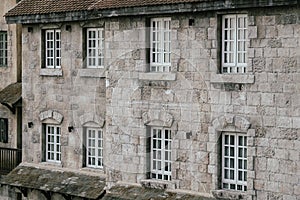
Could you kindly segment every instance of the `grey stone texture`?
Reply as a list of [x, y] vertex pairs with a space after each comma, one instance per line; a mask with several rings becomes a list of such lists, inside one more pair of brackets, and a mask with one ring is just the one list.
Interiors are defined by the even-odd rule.
[[[172, 180], [164, 183], [166, 188], [176, 191], [194, 192], [211, 196], [235, 199], [240, 198], [239, 194], [220, 191], [220, 137], [223, 132], [235, 132], [247, 134], [248, 140], [248, 190], [241, 195], [246, 199], [294, 199], [299, 200], [300, 162], [299, 148], [300, 144], [300, 102], [299, 98], [300, 84], [299, 48], [300, 42], [300, 34], [299, 8], [278, 7], [242, 10], [237, 11], [248, 13], [249, 27], [249, 38], [247, 75], [219, 75], [220, 63], [220, 32], [221, 28], [219, 12], [204, 12], [192, 14], [184, 14], [168, 15], [172, 20], [171, 62], [172, 66], [171, 73], [167, 75], [148, 73], [147, 52], [149, 47], [147, 22], [148, 16], [108, 18], [91, 21], [90, 25], [99, 23], [104, 24], [105, 36], [105, 68], [96, 73], [84, 72], [83, 65], [84, 59], [78, 55], [83, 51], [82, 23], [72, 22], [59, 24], [62, 32], [62, 47], [69, 47], [62, 49], [62, 74], [41, 74], [41, 25], [33, 24], [23, 25], [23, 148], [23, 162], [38, 164], [42, 162], [42, 142], [36, 142], [42, 135], [41, 128], [47, 117], [54, 117], [54, 112], [59, 113], [51, 123], [60, 124], [64, 141], [62, 148], [62, 163], [57, 168], [77, 170], [83, 170], [82, 156], [83, 128], [85, 122], [93, 122], [104, 129], [104, 169], [100, 173], [104, 173], [109, 187], [121, 182], [136, 184], [144, 183], [149, 171], [149, 154], [147, 150], [147, 129], [149, 124], [169, 127], [172, 131]], [[188, 19], [195, 19], [194, 25], [189, 26]], [[65, 25], [72, 25], [72, 31], [66, 31]], [[29, 120], [35, 125], [31, 128], [26, 127]], [[76, 128], [71, 132], [67, 132], [70, 125]], [[33, 31], [29, 33], [27, 27], [33, 27]]]
[[[5, 18], [3, 17], [6, 12], [10, 9], [16, 4], [16, 0], [6, 0], [0, 3], [0, 31], [4, 31], [7, 32], [7, 66], [0, 66], [0, 91], [10, 84], [20, 81], [21, 77], [20, 75], [21, 67], [20, 63], [21, 59], [18, 49], [20, 44], [20, 39], [18, 34], [20, 34], [20, 25], [10, 24], [11, 25], [6, 24]], [[17, 116], [13, 114], [8, 108], [0, 104], [0, 118], [7, 118], [9, 126], [8, 139], [8, 143], [4, 143], [0, 142], [0, 147], [15, 148], [17, 147]]]

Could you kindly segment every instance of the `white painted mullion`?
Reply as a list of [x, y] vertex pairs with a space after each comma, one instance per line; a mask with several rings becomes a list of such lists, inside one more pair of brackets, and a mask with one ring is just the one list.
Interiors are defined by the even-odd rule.
[[233, 54], [234, 58], [233, 57], [234, 64], [233, 69], [234, 73], [237, 73], [238, 64], [237, 60], [238, 56], [237, 57], [238, 51], [238, 29], [237, 31], [238, 27], [238, 20], [237, 15], [234, 15], [234, 26], [233, 28], [234, 32], [233, 36], [234, 34], [234, 42], [233, 47], [234, 45], [234, 50]]

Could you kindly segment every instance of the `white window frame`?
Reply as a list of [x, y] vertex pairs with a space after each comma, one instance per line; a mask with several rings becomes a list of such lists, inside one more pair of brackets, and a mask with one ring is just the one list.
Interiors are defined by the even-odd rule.
[[0, 31], [0, 67], [7, 66], [8, 58], [8, 47], [7, 39], [8, 35], [7, 37], [7, 32], [5, 31]]
[[61, 68], [61, 31], [58, 29], [52, 29], [50, 30], [45, 30], [45, 67], [48, 68]]
[[47, 124], [46, 127], [46, 161], [49, 162], [55, 162], [60, 163], [61, 161], [61, 127], [56, 125], [51, 125]]
[[247, 14], [237, 14], [233, 15], [224, 15], [222, 18], [222, 73], [246, 73], [247, 61], [247, 51], [248, 39], [247, 26], [248, 28], [247, 19]]
[[[104, 66], [104, 29], [102, 28], [88, 28], [86, 34], [87, 34], [86, 38], [87, 46], [86, 44], [87, 50], [86, 60], [87, 64], [87, 68], [103, 68]], [[94, 33], [94, 37], [92, 37], [91, 33]]]
[[96, 168], [103, 168], [103, 130], [99, 128], [86, 128], [86, 165], [87, 167]]
[[169, 129], [158, 127], [151, 127], [151, 175], [151, 179], [154, 179], [170, 181], [171, 179], [171, 149], [172, 139], [171, 130]]
[[247, 191], [247, 138], [246, 134], [224, 132], [222, 135], [222, 188], [225, 189], [243, 191]]
[[151, 18], [150, 37], [150, 71], [153, 72], [170, 72], [171, 70], [171, 18], [153, 18], [152, 20]]

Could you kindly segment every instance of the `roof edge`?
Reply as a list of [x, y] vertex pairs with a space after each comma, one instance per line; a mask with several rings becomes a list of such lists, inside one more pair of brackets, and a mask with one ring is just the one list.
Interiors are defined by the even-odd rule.
[[237, 0], [233, 0], [229, 2], [221, 0], [219, 1], [207, 2], [181, 3], [160, 5], [144, 6], [128, 7], [109, 9], [95, 10], [91, 10], [68, 12], [53, 13], [43, 14], [23, 15], [13, 16], [5, 16], [6, 20], [8, 24], [28, 24], [61, 22], [80, 21], [90, 20], [95, 19], [115, 17], [132, 16], [148, 15], [163, 14], [176, 14], [180, 13], [212, 11], [227, 10], [239, 9], [254, 8], [272, 7], [281, 6], [298, 6], [300, 1], [300, 0], [282, 0], [268, 1], [270, 0], [260, 1], [247, 0], [241, 1]]

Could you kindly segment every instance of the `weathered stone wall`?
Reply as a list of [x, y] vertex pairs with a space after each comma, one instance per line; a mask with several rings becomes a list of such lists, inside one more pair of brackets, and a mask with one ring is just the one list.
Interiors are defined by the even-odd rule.
[[[221, 164], [219, 158], [220, 132], [225, 131], [244, 132], [248, 134], [248, 199], [252, 195], [258, 199], [296, 199], [299, 195], [299, 115], [299, 47], [299, 19], [297, 8], [272, 8], [266, 9], [238, 11], [248, 13], [249, 33], [248, 68], [249, 76], [240, 77], [235, 75], [225, 76], [218, 76], [220, 57], [220, 37], [218, 33], [221, 29], [219, 17], [227, 12], [172, 16], [172, 71], [176, 73], [176, 80], [167, 80], [157, 75], [154, 79], [144, 74], [147, 70], [146, 56], [144, 49], [146, 45], [144, 27], [148, 18], [114, 19], [106, 30], [111, 37], [106, 38], [109, 48], [111, 58], [109, 72], [107, 78], [110, 84], [107, 89], [107, 126], [106, 131], [109, 156], [107, 166], [114, 168], [108, 172], [108, 181], [140, 182], [145, 179], [148, 168], [146, 146], [146, 127], [143, 122], [143, 112], [156, 112], [158, 117], [160, 112], [170, 113], [174, 119], [172, 151], [172, 183], [169, 187], [206, 193], [219, 188], [219, 182]], [[213, 126], [213, 120], [224, 116], [229, 127], [234, 124], [233, 128], [223, 127], [219, 129]], [[194, 25], [189, 26], [189, 19], [194, 19]], [[215, 77], [222, 78], [217, 81]], [[246, 130], [242, 129], [247, 126]]]
[[[219, 144], [221, 131], [242, 132], [248, 135], [248, 198], [261, 199], [299, 199], [299, 143], [300, 125], [299, 82], [300, 78], [299, 63], [299, 8], [270, 8], [240, 11], [248, 14], [249, 42], [247, 76], [238, 76], [234, 75], [224, 76], [218, 74], [220, 53], [220, 16], [229, 12], [188, 14], [171, 16], [172, 42], [172, 72], [164, 76], [148, 73], [147, 51], [149, 47], [147, 22], [149, 18], [143, 17], [113, 18], [93, 22], [89, 25], [104, 24], [105, 32], [105, 70], [92, 71], [82, 68], [82, 29], [85, 23], [54, 24], [62, 29], [62, 71], [58, 70], [58, 75], [45, 76], [45, 72], [41, 68], [41, 28], [53, 27], [53, 25], [29, 25], [23, 27], [23, 85], [24, 113], [23, 124], [24, 162], [41, 163], [41, 133], [43, 119], [57, 124], [57, 120], [41, 118], [40, 114], [46, 111], [51, 113], [58, 112], [63, 116], [62, 124], [62, 167], [82, 169], [82, 127], [84, 123], [96, 118], [105, 118], [105, 132], [104, 169], [109, 185], [119, 182], [141, 183], [147, 178], [149, 157], [147, 150], [147, 125], [149, 121], [163, 121], [172, 129], [172, 180], [167, 187], [171, 189], [178, 189], [210, 194], [212, 190], [219, 190], [220, 155]], [[75, 126], [74, 131], [68, 133], [68, 126]], [[66, 25], [72, 25], [72, 31], [66, 31]], [[26, 122], [33, 122], [34, 126], [29, 129]], [[33, 31], [28, 33], [28, 27], [33, 27]]]
[[[98, 122], [97, 118], [105, 119], [105, 79], [101, 75], [87, 69], [83, 69], [82, 54], [82, 28], [77, 24], [72, 24], [72, 31], [66, 31], [65, 24], [60, 27], [54, 26], [61, 29], [62, 44], [62, 51], [61, 69], [42, 69], [41, 62], [41, 40], [42, 30], [52, 27], [45, 25], [41, 30], [39, 25], [29, 26], [33, 29], [30, 33], [27, 26], [23, 27], [23, 89], [23, 103], [24, 107], [23, 111], [24, 115], [23, 134], [25, 148], [23, 156], [25, 162], [41, 163], [43, 155], [41, 151], [42, 145], [42, 123], [59, 124], [61, 125], [62, 136], [61, 140], [62, 146], [62, 166], [65, 167], [78, 169], [82, 167], [82, 128], [85, 122]], [[27, 122], [33, 122], [33, 128], [28, 127]], [[74, 127], [73, 132], [68, 132], [68, 127]]]
[[[18, 62], [21, 58], [18, 55], [17, 47], [19, 40], [19, 36], [17, 31], [19, 25], [12, 24], [7, 26], [4, 16], [6, 12], [10, 9], [16, 4], [16, 0], [6, 0], [1, 2], [0, 7], [0, 31], [7, 31], [8, 39], [8, 66], [0, 66], [0, 90], [4, 89], [7, 86], [12, 83], [17, 82], [17, 77], [20, 70], [21, 66], [18, 66]], [[9, 133], [8, 138], [8, 143], [0, 143], [0, 147], [13, 147], [13, 148], [17, 147], [17, 121], [16, 115], [13, 115], [9, 109], [1, 104], [0, 105], [0, 118], [8, 118], [8, 129]]]

